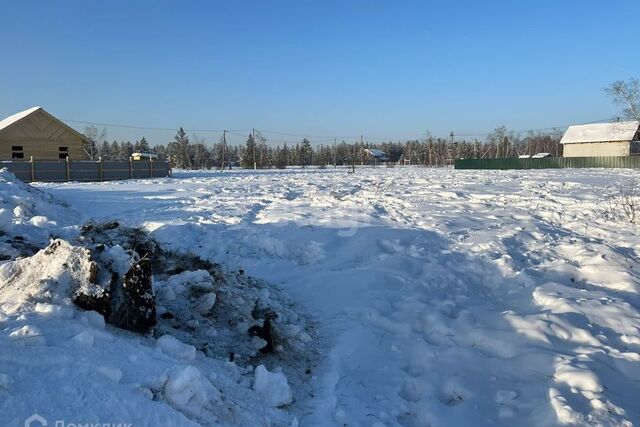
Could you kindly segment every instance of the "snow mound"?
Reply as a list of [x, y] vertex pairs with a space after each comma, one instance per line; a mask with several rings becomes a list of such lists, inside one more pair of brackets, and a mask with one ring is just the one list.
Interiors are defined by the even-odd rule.
[[76, 228], [78, 215], [60, 202], [56, 201], [51, 195], [24, 183], [5, 169], [0, 169], [0, 259], [14, 259], [21, 255], [32, 255], [38, 248], [47, 244], [51, 237], [69, 237], [73, 235]]
[[50, 316], [56, 316], [65, 311], [64, 306], [70, 305], [73, 295], [79, 292], [92, 293], [95, 286], [90, 280], [96, 265], [90, 260], [90, 254], [88, 250], [82, 247], [74, 246], [63, 240], [54, 240], [48, 247], [37, 252], [34, 256], [4, 263], [0, 267], [0, 310], [9, 314], [24, 310], [38, 310], [41, 315]]

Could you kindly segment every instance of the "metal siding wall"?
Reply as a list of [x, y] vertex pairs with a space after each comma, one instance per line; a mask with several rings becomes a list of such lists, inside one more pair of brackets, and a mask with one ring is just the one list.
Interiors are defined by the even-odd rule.
[[70, 177], [72, 181], [99, 181], [99, 162], [95, 161], [70, 161]]
[[496, 159], [460, 159], [455, 161], [455, 169], [498, 169], [502, 170], [509, 169], [538, 169], [561, 168], [640, 168], [640, 156], [617, 156], [615, 157], [572, 157], [529, 159], [510, 158]]
[[[36, 160], [33, 164], [35, 181], [56, 182], [62, 182], [67, 181], [67, 162], [63, 160]], [[71, 181], [100, 181], [100, 161], [77, 161], [71, 160], [69, 164]], [[130, 179], [130, 161], [102, 161], [102, 181]], [[32, 182], [32, 163], [28, 161], [0, 161], [0, 168], [6, 168], [19, 179], [25, 182]], [[148, 160], [140, 160], [131, 163], [134, 178], [149, 178], [151, 174]], [[170, 175], [169, 163], [165, 161], [154, 161], [153, 166], [153, 177], [166, 177]]]
[[1, 161], [0, 164], [0, 168], [5, 168], [12, 173], [19, 179], [26, 182], [31, 182], [31, 164], [32, 163], [28, 162]]
[[67, 181], [66, 172], [66, 161], [46, 160], [42, 160], [44, 161], [35, 162], [33, 170], [34, 170], [35, 181]]
[[148, 160], [133, 160], [132, 162], [133, 174], [133, 178], [149, 178], [151, 174], [150, 163]]
[[118, 180], [130, 179], [129, 163], [128, 161], [103, 161], [103, 181]]

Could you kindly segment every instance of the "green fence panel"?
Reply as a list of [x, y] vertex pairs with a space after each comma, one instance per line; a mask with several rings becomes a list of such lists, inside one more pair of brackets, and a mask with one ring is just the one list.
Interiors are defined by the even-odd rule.
[[623, 157], [581, 157], [555, 158], [551, 157], [535, 159], [530, 158], [526, 159], [514, 158], [484, 159], [457, 159], [454, 164], [455, 169], [498, 169], [502, 170], [515, 169], [539, 169], [562, 168], [640, 168], [640, 156], [627, 156]]

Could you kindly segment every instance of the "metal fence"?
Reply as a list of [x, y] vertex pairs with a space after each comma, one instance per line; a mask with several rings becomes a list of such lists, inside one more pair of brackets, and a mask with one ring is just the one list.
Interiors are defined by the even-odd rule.
[[460, 159], [456, 160], [454, 165], [455, 169], [538, 169], [563, 168], [640, 168], [640, 156], [627, 156], [623, 157], [565, 157], [529, 158], [525, 159], [517, 158], [485, 159]]
[[161, 177], [171, 176], [171, 168], [168, 161], [140, 160], [126, 160], [122, 161], [100, 160], [96, 161], [90, 160], [37, 160], [32, 158], [28, 161], [0, 161], [0, 168], [6, 168], [22, 181], [27, 182], [41, 181], [46, 182], [87, 181], [104, 181]]

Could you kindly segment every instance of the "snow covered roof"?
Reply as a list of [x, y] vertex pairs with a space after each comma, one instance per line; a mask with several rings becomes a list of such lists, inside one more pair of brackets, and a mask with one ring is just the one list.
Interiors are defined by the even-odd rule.
[[543, 153], [538, 153], [530, 157], [533, 158], [542, 158], [551, 157], [551, 155], [550, 153], [542, 152]]
[[35, 106], [28, 109], [17, 113], [10, 116], [0, 121], [0, 130], [1, 130], [13, 124], [40, 109], [43, 108], [39, 106]]
[[136, 157], [153, 158], [157, 158], [158, 157], [157, 155], [152, 153], [139, 152], [135, 152], [131, 154], [133, 155], [131, 156]]
[[367, 148], [369, 149], [364, 149], [373, 156], [376, 157], [386, 157], [386, 154], [382, 150], [375, 148]]
[[599, 123], [570, 126], [565, 133], [561, 141], [562, 144], [575, 143], [604, 142], [633, 141], [640, 125], [639, 121], [627, 121], [625, 122]]
[[35, 106], [28, 109], [14, 114], [0, 121], [0, 131], [16, 123], [34, 113], [40, 111], [53, 120], [57, 122], [71, 132], [79, 136], [86, 143], [90, 142], [88, 138], [83, 134], [74, 129], [70, 126], [55, 117], [46, 111], [43, 107], [39, 106]]

